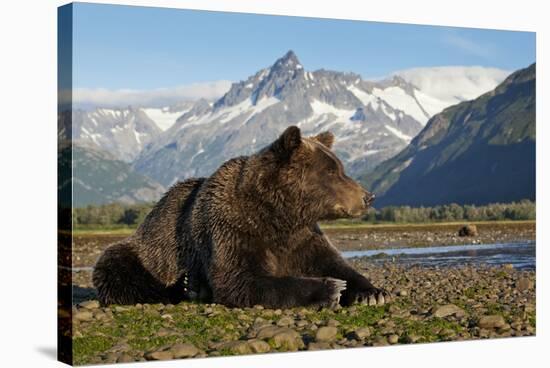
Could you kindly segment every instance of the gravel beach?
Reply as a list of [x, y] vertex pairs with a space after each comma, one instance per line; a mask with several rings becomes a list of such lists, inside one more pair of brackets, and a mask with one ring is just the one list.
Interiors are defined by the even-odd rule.
[[[250, 308], [228, 308], [221, 305], [184, 302], [177, 305], [144, 305], [99, 307], [91, 283], [91, 268], [104, 247], [121, 236], [76, 237], [74, 241], [73, 263], [76, 269], [73, 273], [74, 304], [73, 309], [73, 336], [75, 364], [108, 363], [291, 351], [346, 348], [535, 335], [536, 329], [535, 298], [535, 270], [519, 270], [510, 265], [497, 266], [423, 267], [390, 263], [374, 264], [367, 257], [353, 258], [349, 261], [376, 285], [390, 291], [394, 297], [390, 303], [382, 306], [356, 305], [335, 310], [306, 308], [279, 310], [266, 309], [261, 306]], [[325, 231], [335, 244], [343, 249], [370, 249], [371, 244], [377, 244], [381, 248], [393, 246], [398, 243], [402, 246], [419, 246], [415, 241], [423, 241], [422, 246], [448, 244], [458, 228], [454, 226], [436, 234], [432, 231], [394, 230], [359, 231], [338, 229]], [[466, 239], [493, 243], [501, 241], [534, 239], [534, 224], [510, 230], [496, 227], [480, 229], [479, 236]], [[356, 237], [355, 246], [347, 248]]]
[[[301, 308], [273, 310], [257, 306], [253, 308], [228, 308], [221, 305], [183, 302], [177, 305], [148, 305], [99, 307], [96, 301], [85, 301], [73, 307], [75, 363], [80, 364], [121, 362], [306, 350], [331, 349], [387, 345], [535, 335], [535, 273], [531, 271], [519, 271], [507, 266], [489, 268], [473, 267], [430, 269], [415, 267], [405, 268], [388, 264], [381, 266], [370, 266], [365, 274], [376, 284], [393, 292], [394, 300], [385, 306], [356, 305], [336, 310]], [[367, 266], [363, 259], [353, 259], [353, 263], [361, 270]]]
[[459, 231], [465, 224], [458, 223], [394, 225], [373, 225], [362, 227], [328, 227], [323, 230], [337, 248], [343, 251], [350, 250], [362, 250], [409, 247], [422, 247], [448, 245], [483, 244], [505, 243], [535, 240], [536, 227], [534, 222], [516, 222], [496, 223], [487, 222], [475, 224], [478, 234], [474, 236], [459, 236]]

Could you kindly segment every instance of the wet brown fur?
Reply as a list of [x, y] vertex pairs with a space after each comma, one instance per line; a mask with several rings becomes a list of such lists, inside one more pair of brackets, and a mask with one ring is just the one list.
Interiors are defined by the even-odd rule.
[[256, 154], [227, 161], [209, 178], [190, 179], [174, 185], [158, 203], [133, 236], [108, 248], [96, 264], [93, 277], [101, 304], [128, 304], [151, 302], [176, 302], [186, 297], [235, 306], [251, 306], [257, 304], [275, 308], [304, 305], [333, 306], [339, 302], [345, 305], [358, 301], [383, 301], [385, 294], [352, 268], [340, 255], [317, 225], [318, 220], [362, 215], [374, 197], [345, 174], [341, 163], [330, 149], [334, 138], [328, 131], [312, 138], [302, 138], [298, 127], [289, 127], [276, 141]]

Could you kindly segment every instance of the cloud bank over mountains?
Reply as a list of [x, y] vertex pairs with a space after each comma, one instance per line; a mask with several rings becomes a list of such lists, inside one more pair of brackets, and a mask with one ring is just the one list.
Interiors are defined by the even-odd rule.
[[[202, 82], [173, 87], [153, 89], [149, 90], [92, 88], [75, 88], [73, 95], [73, 105], [78, 108], [91, 108], [102, 107], [111, 108], [131, 106], [150, 107], [163, 107], [175, 105], [185, 101], [195, 101], [202, 98], [212, 101], [221, 97], [230, 89], [232, 82], [227, 80]], [[473, 99], [491, 89], [511, 73], [503, 69], [475, 66], [442, 66], [440, 67], [422, 67], [396, 71], [391, 75], [398, 75], [422, 90], [450, 104], [455, 104], [465, 100]]]
[[78, 107], [120, 107], [127, 106], [158, 107], [168, 106], [180, 103], [184, 101], [197, 100], [203, 98], [209, 100], [217, 99], [227, 92], [231, 86], [232, 81], [222, 80], [217, 81], [196, 83], [181, 86], [148, 90], [122, 89], [115, 90], [102, 88], [78, 88], [74, 89], [73, 98], [73, 104]]
[[476, 66], [442, 66], [438, 67], [422, 67], [403, 70], [395, 72], [394, 75], [398, 75], [424, 92], [430, 95], [448, 103], [449, 105], [476, 98], [482, 94], [492, 89], [508, 76], [512, 72], [505, 70], [496, 68]]

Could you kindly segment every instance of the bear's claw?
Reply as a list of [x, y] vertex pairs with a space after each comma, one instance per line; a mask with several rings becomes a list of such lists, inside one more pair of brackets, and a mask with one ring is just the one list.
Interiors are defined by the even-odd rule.
[[329, 293], [328, 300], [326, 306], [332, 309], [339, 305], [341, 296], [343, 291], [346, 290], [346, 286], [347, 284], [345, 280], [338, 279], [334, 278], [326, 278], [325, 281], [329, 289]]
[[369, 290], [358, 292], [355, 298], [355, 302], [371, 306], [376, 306], [376, 305], [380, 306], [385, 304], [391, 301], [391, 294], [383, 289], [378, 289], [374, 288]]

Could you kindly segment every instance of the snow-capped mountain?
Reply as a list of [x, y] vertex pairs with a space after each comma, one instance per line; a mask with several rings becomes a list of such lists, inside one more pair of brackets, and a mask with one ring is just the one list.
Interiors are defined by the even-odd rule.
[[175, 105], [160, 108], [150, 107], [103, 108], [98, 108], [88, 111], [80, 109], [73, 111], [73, 138], [76, 143], [101, 149], [113, 155], [121, 161], [132, 162], [146, 145], [174, 124], [178, 118], [191, 109], [195, 102], [185, 101]]
[[401, 151], [423, 127], [430, 117], [447, 107], [451, 102], [443, 100], [426, 93], [400, 76], [378, 82], [365, 81], [359, 75], [325, 70], [307, 71], [293, 52], [289, 52], [268, 68], [262, 69], [247, 79], [233, 84], [228, 92], [213, 104], [201, 99], [171, 127], [157, 137], [141, 151], [134, 164], [136, 170], [166, 185], [187, 177], [209, 175], [222, 163], [229, 158], [254, 152], [271, 142], [289, 125], [298, 125], [306, 136], [329, 130], [336, 136], [334, 149], [345, 164], [349, 173], [353, 175], [372, 167]]
[[77, 110], [73, 111], [72, 119], [73, 125], [73, 141], [78, 144], [100, 149], [109, 153], [121, 161], [131, 162], [147, 144], [161, 133], [161, 129], [146, 115], [144, 111], [138, 108], [129, 107], [122, 109], [113, 109], [99, 108], [92, 111]]
[[73, 112], [73, 138], [75, 143], [105, 151], [120, 160], [131, 163], [137, 171], [165, 185], [187, 177], [209, 175], [222, 163], [229, 158], [254, 152], [271, 142], [289, 125], [298, 125], [306, 136], [329, 130], [336, 135], [335, 150], [342, 159], [350, 175], [364, 173], [403, 149], [434, 114], [453, 104], [491, 89], [504, 78], [505, 72], [495, 69], [465, 67], [421, 68], [402, 71], [385, 80], [373, 82], [364, 80], [357, 74], [323, 70], [307, 71], [293, 52], [290, 51], [271, 66], [259, 71], [245, 80], [233, 84], [227, 93], [214, 102], [202, 100], [162, 108], [144, 107], [110, 108], [97, 108], [91, 111], [77, 110]]

